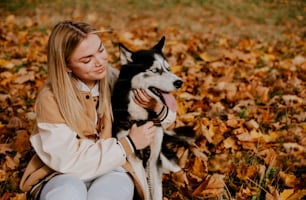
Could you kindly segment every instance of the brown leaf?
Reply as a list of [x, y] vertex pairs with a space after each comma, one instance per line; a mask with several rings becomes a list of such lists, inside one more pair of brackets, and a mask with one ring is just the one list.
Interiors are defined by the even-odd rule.
[[10, 196], [10, 200], [27, 200], [27, 198], [26, 193], [21, 193], [19, 194], [15, 194], [15, 196], [11, 197]]
[[202, 160], [197, 157], [195, 157], [191, 170], [191, 173], [199, 178], [199, 180], [200, 180], [204, 179], [207, 175], [208, 170], [206, 164]]
[[177, 151], [178, 159], [179, 157], [179, 161], [178, 163], [181, 168], [185, 168], [187, 166], [189, 159], [188, 160], [189, 156], [189, 149], [186, 149], [182, 147]]
[[269, 193], [267, 192], [265, 196], [265, 199], [268, 200], [281, 200], [279, 193], [277, 189], [270, 185], [268, 185]]
[[14, 148], [15, 148], [17, 152], [21, 153], [27, 151], [31, 149], [31, 146], [29, 140], [29, 136], [27, 132], [28, 131], [23, 130], [19, 131], [18, 130], [17, 136], [14, 142]]
[[0, 144], [0, 154], [6, 154], [6, 152], [10, 152], [13, 151], [12, 146], [11, 148], [11, 144]]
[[283, 145], [284, 149], [285, 147], [286, 152], [292, 152], [301, 153], [306, 152], [306, 147], [303, 146], [296, 143], [292, 143], [289, 142], [285, 143]]
[[218, 174], [214, 174], [210, 176], [209, 176], [193, 191], [192, 195], [195, 196], [204, 196], [208, 195], [211, 196], [215, 196], [215, 197], [220, 195], [224, 189], [225, 184], [223, 178], [225, 177], [223, 176]]
[[254, 165], [248, 166], [244, 164], [240, 164], [237, 169], [237, 177], [242, 180], [252, 179], [252, 177], [253, 177], [257, 174], [258, 170], [258, 167]]
[[183, 187], [189, 184], [188, 179], [186, 173], [186, 171], [185, 173], [182, 169], [181, 171], [174, 173], [171, 174], [171, 177], [175, 184], [179, 187]]
[[277, 163], [278, 164], [276, 160], [277, 156], [277, 154], [274, 149], [270, 148], [268, 148], [263, 150], [259, 152], [258, 152], [257, 156], [258, 156], [263, 158], [266, 164], [267, 165], [273, 167], [277, 167]]
[[9, 120], [9, 122], [7, 126], [9, 128], [19, 129], [24, 127], [25, 125], [24, 121], [20, 118], [15, 116], [13, 117]]
[[292, 174], [288, 174], [282, 171], [280, 171], [279, 174], [280, 177], [283, 182], [284, 182], [285, 186], [293, 188], [297, 185], [299, 181], [298, 180], [296, 176]]
[[22, 84], [28, 81], [34, 81], [35, 79], [35, 75], [34, 71], [31, 71], [24, 74], [21, 74], [17, 77], [16, 78], [14, 81], [15, 83]]
[[3, 165], [4, 165], [3, 168], [5, 169], [14, 170], [17, 166], [15, 162], [11, 157], [7, 156], [5, 157], [5, 161]]

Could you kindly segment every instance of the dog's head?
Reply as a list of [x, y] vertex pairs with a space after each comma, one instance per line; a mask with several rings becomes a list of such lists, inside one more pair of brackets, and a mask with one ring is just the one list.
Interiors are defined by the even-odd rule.
[[121, 77], [123, 78], [130, 79], [131, 83], [131, 88], [134, 89], [142, 88], [146, 90], [149, 95], [158, 97], [159, 99], [163, 100], [162, 96], [172, 91], [179, 89], [183, 83], [181, 79], [169, 70], [169, 65], [164, 56], [162, 51], [166, 37], [162, 37], [160, 41], [152, 48], [147, 50], [142, 50], [134, 52], [130, 50], [122, 44], [119, 44], [120, 56], [122, 66], [120, 74], [124, 73], [126, 77]]

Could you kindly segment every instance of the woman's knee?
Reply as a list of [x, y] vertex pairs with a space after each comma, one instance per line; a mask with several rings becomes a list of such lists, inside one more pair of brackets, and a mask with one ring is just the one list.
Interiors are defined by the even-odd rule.
[[74, 176], [66, 175], [60, 175], [53, 177], [44, 187], [41, 192], [40, 199], [41, 200], [48, 200], [55, 199], [60, 200], [69, 199], [82, 200], [86, 200], [87, 198], [87, 190], [86, 186], [83, 181], [82, 181], [78, 178]]
[[102, 176], [98, 178], [93, 182], [88, 191], [88, 199], [91, 200], [101, 199], [106, 200], [110, 200], [108, 199], [114, 200], [129, 199], [133, 199], [134, 189], [134, 184], [131, 178], [127, 173], [123, 172], [110, 172], [110, 173]]

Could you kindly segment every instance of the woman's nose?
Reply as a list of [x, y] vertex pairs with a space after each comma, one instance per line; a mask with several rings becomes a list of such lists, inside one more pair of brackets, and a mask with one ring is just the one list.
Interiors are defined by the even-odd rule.
[[95, 65], [96, 67], [100, 67], [102, 65], [104, 65], [102, 64], [107, 62], [107, 56], [105, 56], [99, 55], [101, 56], [97, 56], [96, 59]]

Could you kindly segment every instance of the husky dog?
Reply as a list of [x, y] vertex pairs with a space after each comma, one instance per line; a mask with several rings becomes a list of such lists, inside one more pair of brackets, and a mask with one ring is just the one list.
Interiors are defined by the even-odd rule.
[[[172, 91], [179, 89], [183, 82], [178, 76], [170, 72], [168, 63], [163, 55], [162, 50], [166, 37], [162, 37], [160, 41], [151, 49], [134, 52], [130, 50], [121, 43], [119, 45], [121, 64], [122, 64], [118, 79], [114, 85], [112, 97], [112, 104], [114, 117], [113, 132], [113, 136], [119, 138], [126, 136], [129, 130], [134, 123], [141, 124], [148, 121], [156, 121], [156, 114], [141, 107], [133, 101], [133, 89], [143, 89], [151, 96], [155, 98], [159, 101], [165, 103], [165, 97]], [[143, 180], [140, 180], [147, 194], [146, 199], [159, 200], [163, 200], [162, 185], [162, 175], [163, 169], [174, 172], [181, 170], [177, 165], [169, 160], [165, 155], [161, 153], [164, 131], [160, 123], [154, 123], [157, 127], [157, 132], [151, 145], [147, 148], [136, 152], [136, 156], [134, 155], [127, 158], [130, 162], [136, 173]]]

